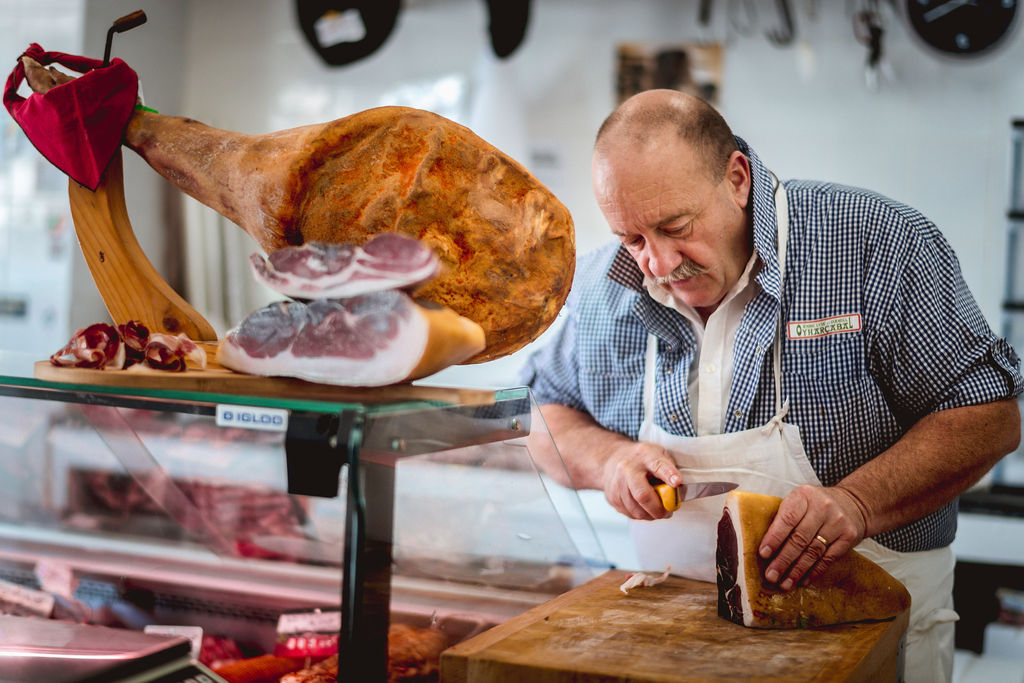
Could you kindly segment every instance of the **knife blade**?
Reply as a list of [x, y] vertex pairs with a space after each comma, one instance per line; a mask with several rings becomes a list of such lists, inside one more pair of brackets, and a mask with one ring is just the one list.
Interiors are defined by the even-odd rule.
[[695, 499], [722, 494], [737, 488], [738, 483], [719, 481], [721, 482], [699, 482], [673, 487], [663, 482], [655, 483], [655, 488], [661, 498], [664, 508], [669, 511], [676, 511], [684, 502]]

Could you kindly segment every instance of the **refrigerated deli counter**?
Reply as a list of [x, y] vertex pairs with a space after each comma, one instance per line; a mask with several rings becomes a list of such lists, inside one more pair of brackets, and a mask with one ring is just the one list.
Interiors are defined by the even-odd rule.
[[[19, 680], [3, 662], [60, 662], [61, 680], [212, 680], [216, 657], [254, 658], [300, 642], [337, 647], [341, 681], [387, 680], [388, 628], [402, 623], [440, 633], [446, 645], [455, 645], [590, 581], [609, 567], [577, 493], [559, 486], [532, 456], [535, 443], [549, 438], [528, 390], [481, 391], [409, 386], [362, 392], [289, 381], [294, 390], [264, 394], [232, 392], [231, 387], [154, 388], [127, 378], [103, 385], [37, 379], [37, 357], [0, 350], [0, 611], [9, 617], [100, 636], [110, 651], [79, 645], [71, 636], [41, 635], [37, 648], [7, 636], [19, 629], [0, 625], [0, 680]], [[135, 659], [134, 670], [97, 675], [95, 667]], [[173, 644], [176, 652], [153, 658], [147, 637]]]

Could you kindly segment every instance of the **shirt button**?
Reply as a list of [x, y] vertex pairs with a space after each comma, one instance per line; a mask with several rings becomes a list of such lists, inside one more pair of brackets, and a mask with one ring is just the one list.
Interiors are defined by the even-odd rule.
[[667, 368], [664, 372], [666, 375], [670, 375], [674, 372], [673, 368], [669, 367], [671, 368]]
[[677, 422], [678, 420], [678, 415], [676, 414], [671, 414], [668, 419], [672, 422]]
[[717, 366], [714, 364], [710, 364], [705, 368], [705, 372], [709, 374], [713, 374], [713, 373], [717, 372]]
[[734, 412], [734, 416], [737, 418], [742, 418], [744, 414], [742, 410], [737, 410], [735, 411]]

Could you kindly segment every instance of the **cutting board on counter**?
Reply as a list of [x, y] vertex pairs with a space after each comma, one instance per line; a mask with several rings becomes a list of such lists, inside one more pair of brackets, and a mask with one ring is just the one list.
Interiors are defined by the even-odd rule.
[[852, 624], [815, 629], [779, 630], [750, 629], [717, 616], [717, 587], [713, 584], [672, 577], [657, 586], [631, 589], [627, 596], [618, 589], [630, 572], [612, 570], [566, 593], [443, 652], [440, 675], [444, 683], [586, 683], [625, 683], [715, 681], [896, 681], [901, 667], [902, 636], [908, 625], [908, 611], [889, 621]]
[[223, 367], [215, 362], [215, 345], [208, 345], [207, 352], [209, 360], [206, 369], [190, 368], [183, 372], [171, 372], [142, 367], [125, 370], [101, 370], [53, 366], [49, 361], [39, 361], [34, 364], [33, 373], [37, 379], [61, 384], [172, 391], [315, 400], [348, 403], [376, 403], [410, 401], [434, 401], [464, 405], [488, 405], [494, 402], [494, 391], [404, 384], [381, 387], [349, 387], [320, 384], [292, 378], [264, 377], [239, 373]]

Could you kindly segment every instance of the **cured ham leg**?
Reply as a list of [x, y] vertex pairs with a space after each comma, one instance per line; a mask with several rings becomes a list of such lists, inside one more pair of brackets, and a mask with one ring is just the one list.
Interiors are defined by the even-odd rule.
[[381, 232], [396, 232], [421, 240], [441, 259], [441, 275], [416, 290], [416, 296], [444, 305], [484, 327], [487, 348], [471, 360], [478, 362], [504, 356], [532, 341], [548, 326], [562, 306], [572, 281], [575, 253], [572, 219], [563, 205], [524, 168], [462, 126], [429, 112], [399, 107], [381, 107], [327, 123], [253, 136], [220, 130], [190, 119], [137, 111], [125, 132], [125, 143], [179, 188], [242, 227], [268, 252], [309, 241], [363, 243]]
[[[487, 346], [468, 361], [477, 363], [507, 355], [539, 336], [553, 320], [568, 294], [574, 270], [575, 246], [572, 218], [563, 204], [524, 167], [464, 127], [431, 112], [401, 107], [380, 107], [333, 121], [254, 136], [218, 129], [191, 119], [137, 110], [125, 129], [124, 142], [174, 185], [242, 227], [267, 252], [312, 241], [362, 244], [380, 232], [396, 232], [420, 240], [441, 258], [441, 275], [416, 290], [416, 296], [446, 306], [483, 326]], [[27, 81], [38, 93], [62, 80], [53, 70], [25, 62]]]
[[910, 607], [910, 595], [905, 586], [879, 566], [853, 550], [842, 556], [821, 576], [812, 582], [787, 592], [766, 583], [762, 575], [768, 562], [759, 557], [758, 547], [782, 500], [778, 497], [734, 490], [728, 496], [719, 526], [716, 556], [719, 616], [745, 626], [759, 628], [806, 628], [861, 621], [891, 619]]

